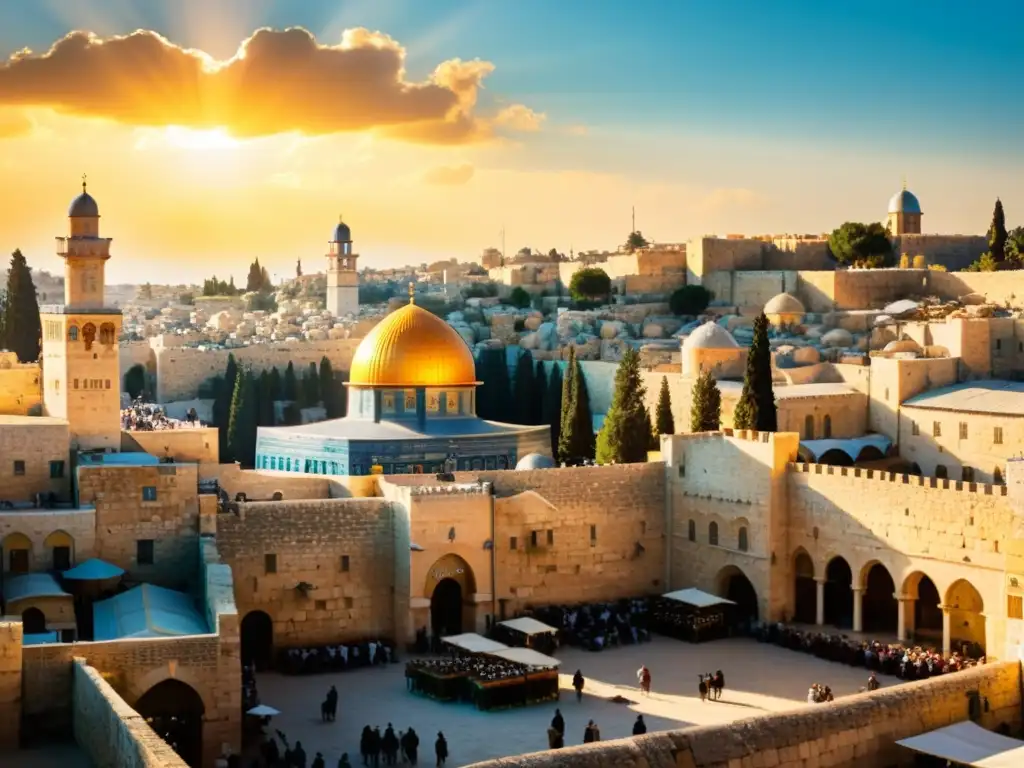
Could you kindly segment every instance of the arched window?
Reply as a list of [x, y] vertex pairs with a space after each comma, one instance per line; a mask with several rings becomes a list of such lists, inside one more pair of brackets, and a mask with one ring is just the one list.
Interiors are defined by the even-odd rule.
[[68, 339], [73, 342], [77, 341], [79, 334], [79, 330], [77, 326], [73, 325], [68, 328]]
[[691, 543], [696, 541], [696, 526], [695, 521], [691, 519], [688, 522], [688, 539]]
[[974, 481], [974, 468], [969, 466], [962, 466], [962, 482], [973, 483]]
[[948, 475], [947, 468], [943, 465], [936, 465], [935, 472], [935, 477], [939, 479], [947, 479]]
[[814, 419], [813, 415], [808, 415], [805, 417], [804, 430], [804, 439], [809, 440], [814, 440]]
[[709, 540], [709, 544], [717, 546], [718, 544], [718, 526], [716, 522], [711, 522], [709, 525], [709, 531], [708, 536]]
[[738, 549], [743, 552], [748, 551], [748, 536], [746, 527], [740, 527], [738, 534]]
[[106, 345], [112, 345], [117, 342], [115, 326], [111, 323], [103, 323], [100, 328], [100, 343]]
[[95, 325], [91, 323], [87, 323], [82, 330], [82, 335], [86, 350], [90, 350], [95, 339], [96, 333], [96, 329]]
[[827, 439], [831, 438], [832, 434], [832, 427], [831, 418], [829, 415], [825, 415], [823, 419], [823, 438]]

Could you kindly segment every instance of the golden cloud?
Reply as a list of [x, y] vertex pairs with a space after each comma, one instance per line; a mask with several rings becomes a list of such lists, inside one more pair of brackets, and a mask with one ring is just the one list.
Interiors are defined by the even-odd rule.
[[540, 130], [547, 115], [535, 111], [521, 104], [514, 104], [502, 109], [494, 118], [494, 122], [498, 125], [504, 126], [520, 132], [532, 132]]
[[34, 126], [31, 120], [21, 112], [16, 110], [6, 110], [0, 109], [0, 139], [17, 138], [26, 135], [31, 132]]
[[463, 185], [469, 182], [475, 174], [475, 167], [468, 162], [453, 166], [439, 166], [426, 171], [423, 176], [423, 181], [429, 184], [451, 186]]
[[497, 127], [513, 130], [534, 130], [523, 115], [538, 116], [522, 104], [504, 108], [502, 115], [516, 109], [520, 120], [477, 115], [476, 104], [483, 80], [495, 69], [489, 61], [452, 59], [439, 64], [424, 82], [405, 80], [405, 49], [388, 35], [360, 28], [345, 31], [339, 45], [322, 45], [304, 28], [277, 31], [263, 28], [244, 41], [233, 58], [218, 62], [203, 52], [177, 46], [152, 30], [103, 39], [84, 31], [71, 32], [39, 56], [25, 49], [0, 65], [0, 106], [40, 106], [71, 114], [106, 118], [136, 126], [176, 125], [199, 129], [222, 127], [243, 138], [295, 131], [309, 135], [374, 130], [405, 141], [454, 144], [490, 138]]

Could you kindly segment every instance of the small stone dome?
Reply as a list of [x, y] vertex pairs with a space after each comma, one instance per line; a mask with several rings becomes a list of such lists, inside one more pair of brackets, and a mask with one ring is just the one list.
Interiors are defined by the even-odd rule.
[[83, 192], [73, 200], [70, 206], [68, 216], [78, 218], [94, 217], [99, 217], [98, 205], [95, 199], [85, 191], [83, 186]]
[[768, 301], [764, 307], [764, 313], [768, 315], [777, 314], [805, 314], [805, 309], [801, 301], [789, 293], [784, 292], [777, 295]]
[[883, 350], [884, 353], [919, 353], [922, 351], [920, 346], [914, 341], [910, 339], [893, 340], [886, 344]]
[[707, 322], [700, 326], [687, 336], [683, 342], [682, 347], [683, 352], [698, 349], [737, 349], [739, 345], [731, 334], [715, 322]]
[[339, 221], [333, 233], [331, 242], [339, 242], [343, 243], [352, 241], [351, 231], [348, 225], [341, 221]]
[[894, 195], [889, 202], [888, 213], [892, 214], [897, 213], [914, 214], [918, 214], [922, 213], [919, 201], [914, 194], [905, 188]]
[[538, 453], [531, 453], [521, 458], [516, 465], [516, 471], [525, 471], [555, 468], [556, 464], [552, 458]]

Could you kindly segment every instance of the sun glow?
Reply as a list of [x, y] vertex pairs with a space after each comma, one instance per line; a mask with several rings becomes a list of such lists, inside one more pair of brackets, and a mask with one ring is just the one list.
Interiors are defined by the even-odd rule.
[[165, 130], [165, 138], [170, 145], [181, 149], [201, 151], [234, 149], [240, 146], [240, 142], [230, 136], [228, 132], [222, 128], [203, 130], [198, 130], [175, 126], [168, 126]]

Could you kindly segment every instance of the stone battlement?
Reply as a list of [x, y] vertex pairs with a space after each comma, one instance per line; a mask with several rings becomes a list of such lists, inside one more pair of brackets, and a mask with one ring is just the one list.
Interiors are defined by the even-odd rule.
[[858, 478], [930, 488], [995, 496], [1007, 496], [1007, 489], [1006, 485], [997, 485], [956, 481], [931, 477], [926, 477], [854, 467], [840, 467], [828, 465], [804, 463], [790, 463], [788, 467], [790, 472], [823, 475], [833, 475], [845, 477]]
[[409, 487], [409, 493], [414, 496], [423, 495], [477, 494], [480, 495], [491, 495], [492, 491], [492, 486], [490, 482], [482, 482], [478, 483], [451, 483], [431, 485], [426, 485]]

